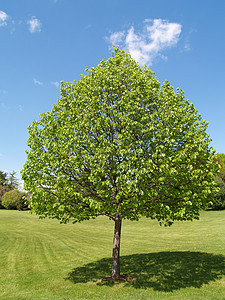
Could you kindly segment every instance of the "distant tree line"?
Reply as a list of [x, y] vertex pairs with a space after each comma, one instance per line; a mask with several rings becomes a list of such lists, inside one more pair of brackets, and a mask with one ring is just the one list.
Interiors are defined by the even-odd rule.
[[6, 208], [7, 209], [27, 210], [26, 197], [26, 193], [23, 193], [18, 190], [19, 186], [19, 181], [17, 177], [16, 176], [16, 172], [14, 171], [8, 174], [7, 172], [1, 171], [0, 172], [0, 209]]
[[220, 210], [225, 209], [225, 154], [221, 153], [222, 154], [216, 154], [216, 159], [220, 166], [220, 173], [216, 176], [215, 181], [217, 186], [219, 190], [218, 191], [215, 195], [214, 199], [213, 199], [211, 208], [216, 210]]

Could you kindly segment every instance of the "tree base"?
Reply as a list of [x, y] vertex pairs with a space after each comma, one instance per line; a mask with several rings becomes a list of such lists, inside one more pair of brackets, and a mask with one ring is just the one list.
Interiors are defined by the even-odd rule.
[[130, 278], [124, 275], [120, 275], [118, 278], [114, 278], [111, 276], [109, 276], [102, 278], [102, 281], [109, 281], [124, 282], [131, 282], [135, 280], [134, 278]]

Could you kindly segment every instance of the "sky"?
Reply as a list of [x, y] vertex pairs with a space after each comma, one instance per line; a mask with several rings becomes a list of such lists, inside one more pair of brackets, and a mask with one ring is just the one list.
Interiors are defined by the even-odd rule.
[[9, 173], [15, 170], [20, 178], [20, 172], [26, 160], [26, 154], [28, 134], [27, 128], [34, 120], [38, 120], [41, 113], [49, 111], [60, 96], [60, 81], [66, 81], [71, 82], [80, 78], [80, 74], [84, 74], [86, 67], [96, 67], [101, 60], [109, 58], [114, 43], [129, 52], [140, 65], [146, 65], [154, 72], [161, 83], [168, 80], [175, 89], [179, 87], [183, 89], [185, 97], [191, 101], [205, 120], [209, 121], [208, 131], [212, 140], [211, 144], [217, 153], [225, 153], [225, 0], [208, 1], [202, 0], [110, 0], [0, 0], [0, 126], [1, 130], [0, 145], [0, 170]]

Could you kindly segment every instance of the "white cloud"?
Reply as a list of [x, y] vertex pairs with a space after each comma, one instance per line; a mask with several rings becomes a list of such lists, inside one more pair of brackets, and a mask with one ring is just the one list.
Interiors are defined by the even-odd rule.
[[51, 84], [58, 88], [60, 85], [60, 83], [58, 82], [51, 82]]
[[5, 12], [0, 10], [0, 28], [2, 26], [6, 26], [7, 24], [7, 20], [9, 17]]
[[44, 83], [40, 81], [35, 78], [33, 78], [33, 82], [37, 85], [43, 85]]
[[118, 44], [122, 42], [125, 36], [125, 32], [123, 31], [119, 32], [116, 32], [112, 33], [108, 39], [109, 42], [113, 44]]
[[0, 157], [3, 157], [4, 156], [1, 152], [0, 155]]
[[[10, 25], [11, 30], [10, 33], [12, 34], [15, 32], [17, 24], [18, 25], [20, 25], [24, 22], [21, 20], [17, 21], [13, 20], [8, 14], [1, 10], [0, 10], [0, 27], [7, 26], [5, 25]], [[31, 20], [26, 21], [27, 24], [30, 32], [33, 33], [41, 32], [41, 30], [42, 24], [40, 20], [34, 16], [33, 16], [29, 19]]]
[[29, 31], [32, 33], [41, 32], [41, 27], [42, 25], [39, 19], [38, 19], [34, 16], [29, 20], [28, 19], [27, 23], [29, 26]]
[[127, 51], [129, 51], [132, 57], [142, 65], [145, 64], [152, 65], [153, 60], [158, 56], [164, 59], [168, 58], [160, 53], [166, 49], [177, 45], [181, 31], [182, 25], [178, 23], [171, 23], [166, 20], [158, 19], [151, 20], [147, 18], [144, 22], [144, 25], [141, 32], [136, 33], [134, 28], [132, 25], [127, 32], [123, 31], [117, 32], [112, 33], [107, 40], [113, 44], [118, 44], [122, 43]]

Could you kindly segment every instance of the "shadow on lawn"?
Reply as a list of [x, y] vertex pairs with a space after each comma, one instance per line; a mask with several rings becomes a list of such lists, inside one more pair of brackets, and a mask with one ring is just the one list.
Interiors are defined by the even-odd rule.
[[[152, 288], [158, 291], [166, 291], [168, 292], [182, 288], [191, 287], [199, 288], [203, 285], [221, 278], [225, 273], [225, 257], [221, 255], [216, 255], [208, 253], [198, 252], [161, 252], [157, 253], [137, 254], [120, 257], [121, 273], [132, 280], [124, 282], [124, 286], [131, 286], [135, 288]], [[104, 258], [95, 262], [76, 268], [69, 274], [67, 279], [76, 284], [77, 283], [96, 282], [97, 285], [103, 285], [112, 286], [119, 283], [105, 278], [111, 275], [111, 258]]]

